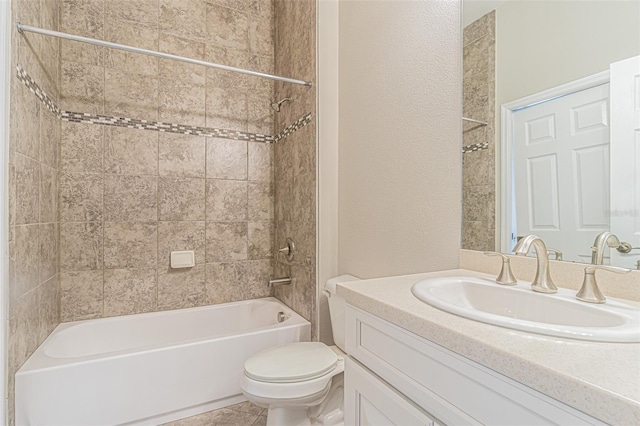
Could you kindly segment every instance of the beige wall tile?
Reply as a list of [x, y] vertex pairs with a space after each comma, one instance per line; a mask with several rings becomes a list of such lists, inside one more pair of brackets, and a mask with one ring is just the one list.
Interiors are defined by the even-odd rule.
[[202, 264], [205, 260], [205, 222], [185, 221], [181, 222], [158, 222], [158, 268], [161, 270], [168, 268], [170, 264], [170, 255], [171, 251], [178, 251], [193, 250], [195, 253], [195, 260], [196, 264]]
[[268, 259], [272, 258], [274, 230], [274, 222], [248, 222], [248, 259], [253, 260]]
[[104, 0], [65, 0], [60, 2], [60, 31], [87, 36], [102, 36], [104, 24]]
[[[235, 67], [260, 71], [258, 58], [253, 54], [245, 50], [243, 50], [207, 44], [205, 60], [210, 62], [219, 63]], [[255, 87], [257, 80], [263, 80], [247, 75], [209, 68], [207, 71], [207, 86], [211, 87], [228, 88], [234, 88], [239, 91], [246, 92]]]
[[292, 218], [294, 221], [307, 222], [311, 222], [315, 220], [315, 210], [316, 206], [315, 202], [316, 194], [316, 190], [315, 173], [305, 173], [305, 174], [294, 176], [293, 186], [294, 190], [293, 195], [293, 201]]
[[12, 113], [16, 115], [17, 118], [15, 122], [16, 128], [16, 135], [12, 144], [15, 151], [37, 160], [39, 157], [40, 130], [39, 123], [41, 112], [41, 104], [24, 85], [20, 84], [16, 88], [15, 109]]
[[164, 176], [201, 178], [205, 178], [205, 163], [206, 143], [204, 137], [185, 135], [159, 133], [159, 175]]
[[273, 220], [274, 218], [273, 186], [268, 182], [248, 182], [248, 219], [252, 221], [266, 221]]
[[60, 271], [73, 271], [94, 270], [103, 268], [103, 227], [101, 222], [88, 222], [84, 223], [62, 223], [60, 226]]
[[103, 171], [103, 153], [104, 127], [99, 125], [79, 123], [61, 122], [61, 170], [69, 172], [99, 173]]
[[102, 67], [65, 61], [61, 62], [61, 103], [59, 107], [64, 110], [70, 111], [94, 113], [102, 113], [104, 110], [103, 105], [105, 94], [105, 73]]
[[9, 242], [14, 240], [15, 223], [16, 211], [16, 181], [15, 166], [10, 164], [9, 166], [8, 181], [8, 210], [9, 232]]
[[206, 125], [205, 106], [206, 94], [204, 85], [194, 85], [186, 84], [182, 81], [170, 80], [161, 79], [160, 83], [158, 99], [159, 107], [159, 120], [163, 122], [178, 123], [188, 125], [204, 127]]
[[179, 269], [159, 269], [158, 274], [158, 310], [189, 308], [206, 304], [205, 269], [205, 264], [200, 264], [191, 268]]
[[104, 182], [104, 221], [153, 221], [157, 220], [158, 214], [157, 209], [157, 178], [153, 177], [133, 176], [105, 175]]
[[38, 340], [41, 342], [47, 337], [60, 322], [60, 280], [58, 274], [41, 285], [38, 289], [38, 315], [41, 325], [40, 329], [41, 333]]
[[207, 220], [212, 221], [241, 221], [247, 219], [247, 181], [219, 180], [207, 179], [206, 186], [206, 206]]
[[206, 33], [206, 2], [199, 0], [160, 0], [160, 19], [159, 17], [160, 29], [162, 32], [196, 40], [204, 40]]
[[130, 24], [137, 23], [150, 25], [157, 24], [159, 16], [158, 5], [158, 0], [108, 0], [107, 7], [105, 10], [105, 16], [106, 20], [128, 20]]
[[152, 268], [156, 266], [157, 260], [157, 226], [155, 222], [146, 223], [132, 222], [105, 222], [104, 227], [104, 264], [106, 269], [141, 268]]
[[273, 145], [271, 144], [248, 142], [248, 179], [254, 181], [264, 181], [271, 182], [273, 179], [273, 171], [272, 167], [273, 163]]
[[177, 178], [169, 178], [161, 177], [159, 180], [158, 195], [159, 211], [159, 219], [165, 221], [194, 220], [205, 220], [205, 179]]
[[267, 56], [273, 56], [274, 52], [274, 35], [273, 22], [269, 19], [265, 19], [264, 17], [260, 16], [249, 15], [249, 40], [250, 50], [254, 53]]
[[16, 198], [15, 223], [19, 225], [39, 222], [39, 207], [40, 165], [37, 161], [16, 153], [15, 158], [16, 188]]
[[315, 138], [315, 134], [310, 131], [312, 126], [305, 126], [300, 132], [303, 140], [299, 143], [293, 144], [292, 148], [293, 152], [293, 169], [294, 175], [301, 175], [307, 173], [315, 173], [316, 167], [316, 148], [314, 143], [309, 143]]
[[61, 220], [67, 222], [82, 222], [101, 221], [103, 216], [103, 174], [69, 173], [61, 173], [59, 182], [60, 212]]
[[209, 304], [225, 303], [235, 301], [244, 300], [244, 291], [246, 280], [246, 268], [244, 262], [236, 263], [208, 263], [206, 266], [206, 288], [207, 300]]
[[247, 142], [211, 138], [207, 138], [206, 171], [207, 178], [243, 180], [247, 179]]
[[15, 227], [15, 241], [13, 258], [15, 262], [14, 267], [15, 280], [14, 284], [11, 288], [12, 298], [14, 300], [40, 285], [39, 274], [39, 224], [21, 225]]
[[[206, 84], [206, 70], [211, 68], [206, 68], [201, 66], [168, 59], [159, 59], [160, 77], [165, 80], [178, 80], [188, 84], [192, 84], [202, 86]], [[165, 33], [161, 33], [159, 39], [159, 47], [160, 51], [190, 58], [203, 60], [205, 58], [206, 46], [204, 42], [199, 42], [192, 39], [185, 38]]]
[[249, 27], [249, 22], [246, 14], [238, 11], [220, 6], [212, 3], [207, 3], [207, 25], [206, 32], [207, 42], [221, 46], [248, 50], [249, 44], [249, 39], [248, 35]]
[[207, 263], [214, 262], [223, 262], [247, 260], [247, 222], [207, 222], [206, 227], [206, 259]]
[[[116, 16], [107, 16], [105, 20], [105, 37], [106, 41], [152, 50], [157, 50], [159, 33], [156, 19], [155, 23], [145, 22], [134, 22], [120, 18]], [[105, 52], [105, 65], [109, 68], [115, 69], [146, 76], [158, 76], [158, 58], [153, 56], [138, 54], [131, 52], [113, 49], [107, 49]], [[107, 15], [111, 14], [113, 8], [109, 6]], [[136, 2], [124, 2], [127, 4]]]
[[61, 127], [59, 119], [52, 113], [45, 108], [41, 116], [40, 137], [40, 162], [57, 169], [58, 167], [59, 155], [58, 155], [60, 139], [60, 129]]
[[97, 318], [103, 316], [103, 270], [97, 271], [64, 272], [60, 274], [61, 310], [61, 322], [72, 321], [84, 319]]
[[137, 119], [158, 120], [158, 81], [157, 77], [152, 77], [148, 75], [144, 75], [107, 68], [105, 71], [105, 113], [115, 115], [121, 117], [128, 117]]
[[157, 292], [156, 275], [156, 268], [151, 269], [106, 269], [104, 272], [104, 316], [111, 316], [135, 314], [139, 313], [156, 311], [156, 296]]
[[247, 100], [247, 110], [248, 128], [249, 132], [270, 135], [274, 135], [274, 110], [270, 107], [271, 99], [261, 94], [257, 95], [248, 95]]
[[48, 223], [58, 221], [58, 174], [57, 170], [41, 163], [40, 168], [39, 203], [39, 219], [41, 223]]
[[268, 284], [271, 273], [271, 260], [252, 260], [246, 262], [247, 278], [245, 293], [245, 298], [248, 299], [267, 297], [271, 295], [271, 290]]
[[[288, 230], [296, 245], [296, 255], [292, 263], [303, 265], [313, 269], [315, 264], [316, 254], [316, 222], [293, 222]], [[278, 244], [282, 244], [282, 241], [278, 241]]]
[[39, 320], [38, 315], [37, 292], [31, 291], [13, 303], [11, 308], [13, 312], [11, 321], [9, 323], [9, 359], [8, 359], [11, 376], [26, 360], [36, 348], [38, 344], [38, 324]]
[[38, 239], [39, 249], [39, 283], [43, 283], [56, 275], [58, 271], [59, 232], [57, 223], [39, 224], [39, 235]]
[[[73, 62], [91, 65], [100, 66], [104, 66], [104, 60], [105, 48], [84, 43], [60, 39], [60, 56], [62, 61]], [[103, 35], [88, 35], [94, 38], [102, 39]], [[60, 3], [67, 3], [66, 0]], [[77, 32], [74, 34], [81, 34]]]
[[158, 133], [151, 131], [142, 131], [138, 129], [132, 129], [116, 127], [105, 128], [104, 155], [104, 169], [106, 173], [133, 175], [156, 175], [158, 172]]
[[[212, 87], [209, 84], [206, 89], [206, 103], [207, 125], [213, 127], [220, 127], [208, 123], [210, 119], [219, 119], [244, 122], [248, 121], [248, 114], [247, 95], [243, 92], [233, 87], [225, 88]], [[231, 129], [236, 129], [233, 127], [227, 127]]]

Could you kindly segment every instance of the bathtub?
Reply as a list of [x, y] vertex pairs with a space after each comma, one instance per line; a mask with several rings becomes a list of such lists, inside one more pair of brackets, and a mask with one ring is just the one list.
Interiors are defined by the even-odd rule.
[[272, 346], [310, 339], [310, 323], [274, 298], [253, 300], [203, 307], [60, 324], [18, 371], [16, 375], [16, 424], [20, 426], [37, 425], [83, 426], [98, 425], [155, 425], [245, 401], [239, 386], [245, 360], [254, 353]]

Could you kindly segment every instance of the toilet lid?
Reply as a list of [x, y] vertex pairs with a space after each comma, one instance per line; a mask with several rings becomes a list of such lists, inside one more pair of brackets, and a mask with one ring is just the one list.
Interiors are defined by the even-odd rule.
[[265, 350], [249, 358], [245, 363], [245, 374], [250, 378], [258, 381], [273, 382], [298, 382], [312, 379], [323, 375], [334, 369], [338, 360], [337, 354], [324, 344], [319, 342], [299, 342]]

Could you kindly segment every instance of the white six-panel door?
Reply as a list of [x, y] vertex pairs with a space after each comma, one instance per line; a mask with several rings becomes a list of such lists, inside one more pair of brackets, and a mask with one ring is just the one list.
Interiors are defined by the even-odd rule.
[[591, 245], [598, 233], [609, 229], [609, 83], [567, 95], [518, 111], [514, 115], [513, 128], [514, 152], [513, 161], [516, 202], [517, 232], [519, 236], [534, 234], [540, 236], [550, 248], [562, 250], [565, 260], [591, 262]]
[[[611, 86], [611, 231], [623, 241], [629, 242], [634, 247], [640, 247], [640, 55], [612, 64], [610, 68]], [[611, 253], [613, 265], [636, 269], [640, 258], [640, 250], [636, 249], [627, 254], [621, 254], [613, 249]]]

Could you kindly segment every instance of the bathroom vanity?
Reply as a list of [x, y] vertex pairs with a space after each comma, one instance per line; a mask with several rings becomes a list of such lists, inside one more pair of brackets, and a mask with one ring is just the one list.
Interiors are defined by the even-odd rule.
[[[338, 292], [348, 303], [346, 314], [346, 346], [349, 356], [345, 370], [345, 424], [421, 424], [430, 425], [455, 424], [529, 425], [536, 424], [586, 425], [591, 424], [640, 424], [640, 344], [593, 342], [546, 336], [494, 326], [452, 315], [419, 301], [410, 291], [415, 283], [428, 278], [448, 276], [493, 277], [489, 275], [463, 270], [441, 272], [358, 281], [339, 285]], [[638, 303], [628, 302], [637, 309]]]

